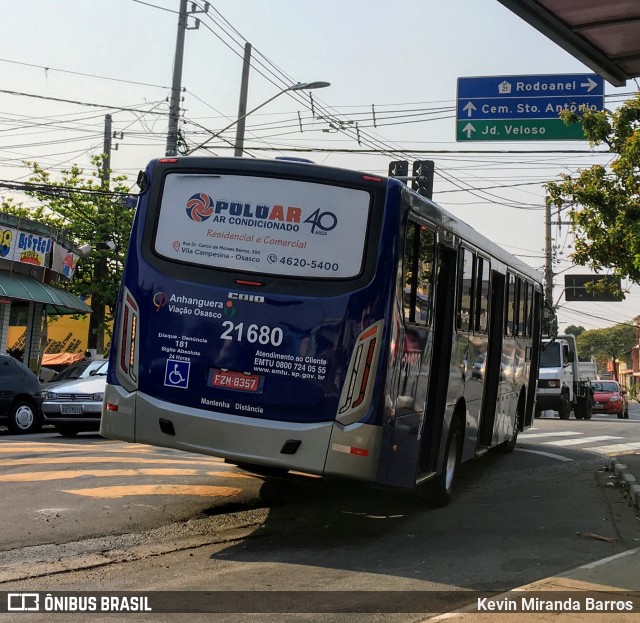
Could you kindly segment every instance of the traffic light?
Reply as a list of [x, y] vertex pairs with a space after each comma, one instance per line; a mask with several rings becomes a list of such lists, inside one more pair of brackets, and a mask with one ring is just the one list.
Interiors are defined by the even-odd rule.
[[389, 177], [407, 177], [409, 169], [408, 161], [393, 161], [389, 163]]
[[414, 178], [411, 184], [412, 189], [424, 196], [430, 199], [432, 198], [434, 177], [434, 162], [430, 160], [424, 161], [414, 161], [413, 165], [412, 174]]

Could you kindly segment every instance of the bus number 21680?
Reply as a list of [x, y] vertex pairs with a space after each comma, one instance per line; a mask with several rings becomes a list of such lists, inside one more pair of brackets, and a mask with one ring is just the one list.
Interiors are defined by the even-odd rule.
[[283, 340], [283, 333], [282, 329], [278, 327], [272, 328], [266, 325], [249, 324], [245, 331], [245, 323], [240, 323], [236, 324], [230, 321], [226, 321], [221, 324], [225, 329], [220, 339], [241, 341], [245, 340], [251, 343], [258, 343], [262, 345], [268, 345], [279, 346]]

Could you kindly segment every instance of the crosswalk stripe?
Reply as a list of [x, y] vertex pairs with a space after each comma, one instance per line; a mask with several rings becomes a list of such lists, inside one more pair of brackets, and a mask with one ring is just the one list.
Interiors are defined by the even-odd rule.
[[578, 439], [556, 440], [557, 441], [544, 442], [544, 445], [551, 446], [564, 447], [568, 446], [581, 445], [590, 443], [602, 441], [615, 440], [624, 439], [621, 437], [602, 435], [604, 436], [583, 437]]
[[603, 454], [612, 454], [628, 452], [640, 449], [640, 442], [632, 442], [628, 443], [623, 443], [597, 447], [589, 449]]
[[229, 487], [224, 487], [204, 485], [178, 485], [161, 484], [157, 485], [135, 485], [129, 486], [125, 485], [71, 490], [66, 490], [63, 492], [86, 497], [103, 498], [120, 498], [129, 496], [150, 495], [184, 495], [218, 497], [230, 497], [236, 495], [242, 491], [241, 489]]
[[530, 439], [537, 438], [551, 437], [562, 436], [570, 436], [583, 435], [583, 433], [581, 432], [566, 431], [556, 432], [532, 433], [526, 431], [519, 436], [522, 438]]

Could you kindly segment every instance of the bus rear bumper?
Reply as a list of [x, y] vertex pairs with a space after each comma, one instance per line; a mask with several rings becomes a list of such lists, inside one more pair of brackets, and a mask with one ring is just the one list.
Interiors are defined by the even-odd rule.
[[[138, 392], [129, 393], [121, 387], [107, 384], [100, 433], [107, 438], [166, 447], [223, 458], [234, 463], [264, 466], [321, 475], [328, 475], [370, 480], [374, 480], [378, 458], [377, 437], [381, 428], [362, 424], [351, 426], [353, 435], [346, 434], [344, 427], [336, 426], [333, 422], [303, 423], [272, 421], [221, 412], [183, 407], [178, 413], [173, 405]], [[360, 450], [361, 446], [376, 448], [370, 452]], [[105, 405], [117, 405], [117, 410], [108, 409]]]

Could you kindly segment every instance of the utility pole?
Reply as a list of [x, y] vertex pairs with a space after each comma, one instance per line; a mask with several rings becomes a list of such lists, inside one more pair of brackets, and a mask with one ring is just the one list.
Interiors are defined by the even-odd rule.
[[[96, 300], [92, 295], [91, 304], [93, 311], [90, 315], [87, 342], [87, 348], [103, 354], [104, 348], [105, 304]], [[101, 189], [109, 192], [110, 184], [111, 154], [112, 148], [112, 116], [108, 113], [105, 117], [104, 140], [103, 152], [104, 157], [101, 175]], [[108, 201], [104, 198], [99, 198], [101, 208], [98, 212], [98, 219], [96, 231], [96, 239], [91, 245], [97, 249], [101, 243], [105, 242], [108, 235], [101, 202]], [[93, 281], [95, 285], [94, 293], [102, 287], [103, 281], [107, 274], [107, 259], [103, 256], [98, 258], [95, 265]]]
[[247, 110], [248, 86], [250, 66], [251, 54], [252, 47], [250, 43], [246, 42], [245, 44], [240, 96], [236, 134], [234, 156], [242, 158], [243, 152], [246, 115]]
[[552, 244], [551, 204], [547, 200], [545, 208], [545, 269], [544, 273], [545, 283], [545, 298], [548, 306], [553, 307], [553, 267]]
[[543, 319], [543, 333], [550, 337], [556, 337], [558, 325], [555, 308], [553, 300], [553, 257], [551, 209], [551, 203], [546, 200], [545, 209], [545, 257], [544, 280], [544, 297], [545, 301]]
[[169, 113], [169, 123], [166, 146], [166, 156], [177, 156], [178, 128], [178, 123], [180, 111], [180, 100], [185, 33], [187, 21], [187, 0], [180, 0], [177, 37], [176, 42], [176, 47], [173, 71], [173, 79], [171, 93]]

